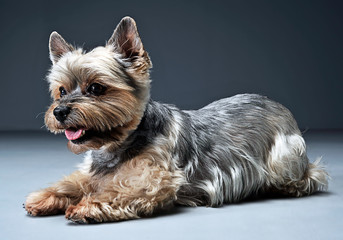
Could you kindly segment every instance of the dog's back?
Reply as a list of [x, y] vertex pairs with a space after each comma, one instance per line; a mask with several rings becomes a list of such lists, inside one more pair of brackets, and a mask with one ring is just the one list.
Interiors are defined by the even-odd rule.
[[196, 111], [182, 111], [182, 121], [177, 145], [179, 160], [190, 184], [182, 186], [179, 192], [179, 202], [192, 205], [197, 204], [204, 204], [212, 206], [220, 205], [226, 202], [235, 202], [252, 194], [270, 189], [294, 196], [306, 195], [318, 190], [326, 189], [326, 172], [321, 169], [317, 162], [313, 164], [308, 162], [305, 144], [294, 118], [287, 108], [265, 97], [254, 94], [242, 94], [229, 98], [221, 99], [206, 106]]

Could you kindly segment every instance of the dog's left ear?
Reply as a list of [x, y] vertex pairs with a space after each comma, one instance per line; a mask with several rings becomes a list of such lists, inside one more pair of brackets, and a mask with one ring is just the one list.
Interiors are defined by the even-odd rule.
[[107, 45], [112, 45], [117, 53], [121, 54], [124, 61], [128, 61], [132, 63], [132, 67], [137, 71], [142, 71], [142, 73], [148, 71], [151, 67], [151, 62], [147, 52], [145, 51], [141, 40], [138, 33], [135, 21], [130, 17], [124, 17], [120, 22], [114, 31], [111, 37], [107, 43]]

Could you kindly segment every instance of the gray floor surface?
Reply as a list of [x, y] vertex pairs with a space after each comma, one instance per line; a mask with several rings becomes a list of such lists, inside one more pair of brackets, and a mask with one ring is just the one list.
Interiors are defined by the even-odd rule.
[[114, 223], [90, 225], [78, 225], [68, 222], [63, 215], [47, 217], [29, 217], [22, 207], [26, 195], [30, 192], [47, 186], [75, 170], [75, 166], [82, 160], [82, 156], [74, 155], [67, 150], [65, 137], [44, 133], [26, 133], [0, 132], [0, 208], [1, 212], [0, 223], [0, 240], [21, 239], [123, 239], [343, 239], [343, 131], [319, 132], [308, 132], [304, 134], [308, 147], [308, 155], [312, 160], [319, 156], [323, 156], [323, 160], [332, 178], [330, 184], [328, 193], [322, 193], [303, 198], [267, 198], [235, 204], [227, 205], [221, 208], [191, 207], [177, 207], [173, 210], [150, 218]]

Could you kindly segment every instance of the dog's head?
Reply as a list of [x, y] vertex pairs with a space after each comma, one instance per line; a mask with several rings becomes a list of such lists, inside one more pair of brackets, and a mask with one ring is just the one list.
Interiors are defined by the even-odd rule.
[[81, 49], [77, 49], [70, 45], [56, 32], [51, 33], [49, 44], [50, 58], [53, 64], [47, 77], [50, 85], [50, 89], [53, 102], [47, 111], [45, 117], [45, 124], [50, 131], [56, 133], [64, 132], [69, 141], [68, 145], [71, 151], [78, 153], [91, 149], [98, 149], [107, 144], [117, 148], [138, 125], [144, 112], [149, 96], [150, 83], [149, 72], [151, 64], [148, 54], [144, 49], [133, 18], [124, 17], [115, 29], [113, 34], [105, 46], [98, 47], [89, 52], [85, 52]]

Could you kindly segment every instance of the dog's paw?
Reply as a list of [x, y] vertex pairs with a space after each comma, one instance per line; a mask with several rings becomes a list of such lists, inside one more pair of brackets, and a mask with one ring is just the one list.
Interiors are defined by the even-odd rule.
[[72, 205], [68, 207], [65, 213], [65, 218], [75, 223], [82, 224], [98, 223], [106, 221], [107, 219], [105, 215], [102, 211], [101, 208], [100, 203], [93, 203], [86, 200], [82, 200], [81, 202], [76, 205]]
[[24, 205], [23, 205], [28, 214], [32, 216], [37, 216], [52, 215], [61, 213], [63, 210], [64, 203], [63, 199], [56, 197], [54, 193], [46, 190], [41, 190], [43, 191], [34, 192], [30, 194], [29, 195]]

